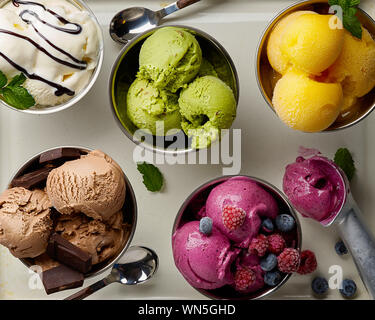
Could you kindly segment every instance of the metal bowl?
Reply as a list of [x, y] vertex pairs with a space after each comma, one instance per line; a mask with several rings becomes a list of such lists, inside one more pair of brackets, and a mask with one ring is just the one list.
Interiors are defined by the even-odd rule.
[[[321, 13], [328, 13], [328, 0], [304, 0], [297, 3], [293, 4], [282, 11], [269, 23], [264, 32], [258, 45], [256, 57], [256, 76], [259, 88], [265, 100], [272, 111], [275, 112], [272, 102], [273, 92], [276, 83], [275, 78], [275, 74], [269, 62], [267, 55], [267, 45], [270, 34], [278, 22], [285, 17], [295, 11], [309, 10]], [[322, 132], [327, 132], [336, 131], [350, 127], [358, 123], [367, 117], [375, 108], [375, 87], [372, 91], [362, 98], [358, 99], [358, 105], [355, 112], [336, 120], [330, 127]], [[367, 13], [360, 9], [359, 8], [357, 15], [363, 26], [374, 36], [375, 34], [375, 22]]]
[[[118, 124], [127, 137], [137, 144], [140, 144], [147, 149], [153, 151], [169, 154], [183, 154], [195, 150], [190, 147], [190, 139], [186, 136], [182, 130], [166, 139], [163, 137], [157, 137], [142, 133], [146, 138], [144, 142], [139, 138], [135, 137], [135, 133], [138, 129], [127, 116], [126, 96], [131, 83], [135, 80], [139, 67], [139, 52], [144, 41], [158, 29], [166, 27], [177, 27], [185, 29], [194, 35], [198, 41], [202, 49], [203, 55], [209, 61], [215, 60], [220, 67], [224, 69], [225, 73], [229, 75], [229, 84], [233, 91], [238, 105], [239, 95], [239, 81], [237, 72], [234, 64], [228, 53], [220, 43], [211, 36], [200, 30], [192, 27], [180, 25], [168, 25], [154, 28], [138, 35], [122, 49], [112, 68], [110, 77], [109, 90], [111, 109]], [[184, 140], [184, 146], [176, 150], [167, 149], [177, 136], [179, 142]], [[147, 142], [152, 140], [152, 144]]]
[[[29, 114], [35, 114], [39, 115], [44, 114], [50, 114], [58, 112], [69, 108], [78, 103], [90, 90], [96, 81], [100, 72], [102, 66], [104, 55], [104, 50], [103, 33], [99, 23], [97, 19], [92, 11], [87, 4], [85, 0], [65, 0], [82, 10], [88, 12], [92, 20], [93, 20], [97, 27], [99, 41], [99, 45], [98, 62], [96, 67], [92, 74], [90, 79], [86, 86], [80, 91], [72, 98], [62, 104], [54, 106], [50, 106], [42, 107], [35, 106], [27, 110], [23, 110], [17, 109], [0, 100], [0, 104], [9, 108], [16, 111]], [[2, 7], [11, 0], [4, 0], [0, 2], [0, 7]]]
[[[276, 200], [279, 206], [280, 212], [287, 213], [293, 216], [296, 222], [295, 234], [296, 242], [295, 248], [301, 251], [302, 241], [302, 235], [301, 226], [297, 215], [295, 211], [284, 194], [277, 188], [271, 184], [261, 179], [249, 176], [239, 175], [241, 176], [225, 176], [211, 180], [197, 188], [184, 202], [179, 210], [174, 223], [172, 231], [172, 236], [181, 225], [189, 221], [195, 220], [194, 215], [204, 204], [209, 194], [213, 188], [233, 177], [245, 177], [249, 178], [257, 183], [271, 194]], [[211, 299], [234, 300], [250, 300], [263, 298], [275, 292], [286, 283], [292, 274], [287, 274], [277, 286], [273, 287], [266, 286], [257, 292], [245, 294], [236, 293], [233, 289], [228, 286], [213, 290], [206, 290], [192, 287], [205, 296]]]
[[[131, 184], [124, 172], [126, 187], [126, 194], [125, 203], [123, 209], [123, 216], [124, 222], [130, 225], [131, 229], [128, 237], [124, 243], [122, 249], [114, 256], [110, 259], [102, 262], [93, 266], [90, 272], [84, 275], [86, 279], [89, 278], [94, 277], [102, 273], [111, 268], [116, 261], [118, 259], [124, 254], [129, 247], [134, 235], [136, 229], [137, 221], [137, 204], [135, 194]], [[16, 172], [11, 179], [8, 185], [10, 185], [14, 178], [16, 178], [24, 174], [25, 171], [38, 163], [40, 155], [45, 152], [60, 148], [74, 148], [79, 150], [85, 153], [92, 151], [91, 149], [83, 147], [73, 146], [59, 146], [61, 147], [51, 148], [41, 152], [37, 154], [30, 159], [23, 165]], [[34, 265], [33, 259], [25, 258], [20, 259], [20, 261], [28, 268]]]

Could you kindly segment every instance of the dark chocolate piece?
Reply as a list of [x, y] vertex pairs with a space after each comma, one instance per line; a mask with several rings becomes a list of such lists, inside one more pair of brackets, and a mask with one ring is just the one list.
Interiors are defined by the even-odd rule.
[[68, 289], [76, 288], [82, 286], [84, 281], [84, 277], [83, 274], [68, 267], [64, 265], [61, 265], [45, 271], [41, 273], [41, 279], [47, 294], [50, 294]]
[[71, 243], [60, 235], [55, 233], [50, 237], [47, 249], [47, 254], [52, 258], [78, 271], [83, 273], [87, 273], [91, 269], [92, 265], [92, 259], [91, 255], [85, 252]]
[[71, 160], [80, 158], [81, 154], [79, 150], [74, 148], [60, 148], [52, 150], [42, 153], [39, 158], [39, 163], [42, 164], [52, 161], [57, 160]]
[[35, 171], [34, 171], [13, 179], [11, 183], [11, 187], [22, 187], [28, 189], [30, 189], [37, 186], [46, 181], [48, 175], [53, 168], [53, 167], [48, 166], [50, 167], [44, 167]]

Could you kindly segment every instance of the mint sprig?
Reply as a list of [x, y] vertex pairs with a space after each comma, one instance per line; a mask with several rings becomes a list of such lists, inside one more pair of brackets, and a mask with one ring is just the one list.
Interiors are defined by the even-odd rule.
[[343, 24], [344, 28], [350, 32], [353, 36], [357, 38], [362, 39], [362, 27], [360, 22], [357, 16], [356, 15], [358, 7], [360, 3], [360, 0], [329, 0], [328, 2], [330, 6], [335, 6], [333, 5], [341, 6], [341, 7], [343, 11]]
[[8, 104], [13, 107], [21, 110], [25, 110], [35, 105], [35, 100], [32, 96], [27, 90], [26, 88], [22, 87], [23, 84], [26, 80], [26, 76], [22, 73], [13, 77], [8, 84], [8, 80], [4, 73], [0, 71], [0, 99]]
[[157, 192], [161, 190], [163, 185], [164, 181], [163, 177], [159, 169], [153, 165], [146, 162], [138, 163], [137, 164], [137, 168], [139, 172], [143, 175], [143, 182], [147, 189], [152, 192]]
[[354, 161], [350, 152], [347, 148], [341, 148], [337, 150], [337, 151], [334, 158], [334, 162], [344, 171], [349, 181], [351, 181], [353, 178], [356, 170], [355, 166]]

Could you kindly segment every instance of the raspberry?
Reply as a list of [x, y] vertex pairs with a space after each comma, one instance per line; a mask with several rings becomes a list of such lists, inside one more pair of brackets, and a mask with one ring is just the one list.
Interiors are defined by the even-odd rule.
[[230, 230], [234, 230], [241, 226], [244, 222], [246, 216], [246, 212], [241, 208], [236, 207], [228, 205], [225, 205], [223, 209], [222, 215], [223, 223], [226, 228]]
[[286, 245], [286, 243], [283, 237], [279, 234], [273, 234], [269, 236], [268, 235], [269, 249], [269, 250], [271, 253], [278, 254], [282, 252]]
[[234, 277], [235, 281], [235, 286], [238, 291], [244, 291], [250, 286], [255, 283], [256, 279], [256, 275], [253, 271], [248, 268], [242, 268], [238, 270], [237, 270]]
[[281, 272], [288, 273], [292, 273], [297, 271], [299, 266], [300, 260], [300, 255], [298, 251], [298, 250], [291, 248], [287, 248], [283, 250], [283, 251], [278, 257], [278, 267]]
[[256, 254], [261, 257], [265, 255], [268, 249], [269, 245], [268, 240], [266, 236], [262, 234], [260, 234], [255, 238], [253, 238], [250, 244], [249, 248], [249, 252], [255, 254]]
[[297, 272], [303, 275], [311, 273], [315, 271], [317, 267], [317, 261], [315, 255], [312, 251], [308, 250], [305, 250], [301, 252], [300, 261], [300, 265]]

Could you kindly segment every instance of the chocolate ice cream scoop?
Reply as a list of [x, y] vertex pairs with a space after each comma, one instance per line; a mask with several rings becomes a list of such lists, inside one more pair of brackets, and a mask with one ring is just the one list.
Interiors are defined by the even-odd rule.
[[45, 192], [38, 189], [31, 191], [21, 187], [15, 187], [7, 190], [0, 195], [0, 244], [5, 245], [16, 258], [33, 258], [43, 253], [46, 249], [48, 241], [52, 228], [52, 221], [50, 217], [51, 208], [51, 204]]
[[123, 247], [124, 237], [124, 231], [122, 223], [122, 212], [118, 211], [113, 217], [111, 224], [89, 218], [83, 214], [61, 215], [58, 219], [55, 231], [71, 243], [92, 256], [92, 264], [96, 264], [106, 260], [114, 255]]
[[96, 150], [91, 152], [87, 155], [83, 155], [80, 159], [66, 162], [61, 166], [51, 171], [47, 180], [47, 193], [54, 207], [62, 214], [71, 214], [81, 212], [94, 219], [108, 221], [116, 212], [120, 211], [124, 204], [125, 198], [126, 187], [124, 174], [118, 164], [111, 158], [100, 151]]

